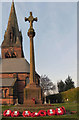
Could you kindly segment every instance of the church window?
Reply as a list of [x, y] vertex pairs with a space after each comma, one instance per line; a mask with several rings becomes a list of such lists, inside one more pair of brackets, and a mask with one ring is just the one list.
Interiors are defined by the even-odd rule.
[[13, 40], [13, 35], [11, 31], [10, 33], [10, 42], [14, 41]]
[[29, 81], [29, 77], [26, 77], [25, 84], [26, 87], [27, 85], [28, 83], [29, 85], [30, 79]]
[[14, 51], [12, 54], [12, 58], [16, 58], [16, 53]]
[[10, 56], [8, 52], [6, 53], [5, 54], [5, 58], [10, 58]]
[[6, 88], [5, 91], [5, 97], [6, 99], [7, 90]]
[[11, 39], [11, 31], [10, 33], [10, 41]]

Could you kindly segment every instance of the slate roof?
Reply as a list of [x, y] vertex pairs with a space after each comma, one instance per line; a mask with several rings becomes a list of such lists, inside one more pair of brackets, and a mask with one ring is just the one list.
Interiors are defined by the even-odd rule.
[[13, 86], [15, 82], [14, 78], [0, 78], [0, 86], [6, 87], [7, 85], [7, 87], [12, 86]]
[[0, 63], [0, 73], [26, 73], [24, 72], [30, 73], [30, 65], [26, 59], [24, 58], [9, 58], [5, 59], [2, 59]]

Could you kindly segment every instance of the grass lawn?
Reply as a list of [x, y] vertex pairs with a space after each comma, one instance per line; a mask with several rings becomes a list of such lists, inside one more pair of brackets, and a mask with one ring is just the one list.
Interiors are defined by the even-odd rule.
[[67, 112], [67, 113], [68, 114], [64, 115], [56, 116], [58, 115], [52, 116], [38, 117], [37, 118], [33, 117], [35, 118], [28, 117], [30, 118], [23, 118], [22, 116], [17, 118], [13, 118], [9, 117], [10, 118], [4, 118], [4, 116], [2, 120], [4, 119], [9, 120], [9, 119], [14, 120], [18, 120], [23, 119], [21, 120], [25, 119], [28, 120], [32, 119], [36, 120], [40, 120], [45, 119], [43, 120], [49, 119], [49, 120], [53, 119], [64, 120], [64, 119], [69, 120], [76, 120], [77, 117], [77, 120], [78, 120], [78, 115], [76, 114], [70, 114], [71, 111], [77, 111], [77, 108], [79, 107], [77, 107], [79, 104], [75, 103], [58, 103], [56, 104], [52, 104], [52, 106], [45, 106], [47, 107], [43, 106], [37, 107], [39, 106], [33, 107], [28, 107], [16, 106], [10, 105], [12, 106], [2, 106], [2, 112], [3, 114], [4, 110], [9, 109], [13, 111], [14, 110], [19, 110], [21, 113], [25, 110], [29, 110], [33, 112], [33, 111], [37, 111], [37, 112], [42, 109], [42, 110], [46, 110], [47, 112], [47, 110], [52, 108], [53, 109], [57, 109], [55, 108], [64, 106]]

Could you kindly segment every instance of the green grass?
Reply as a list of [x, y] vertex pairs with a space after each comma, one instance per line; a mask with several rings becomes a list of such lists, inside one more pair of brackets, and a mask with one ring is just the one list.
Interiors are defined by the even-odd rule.
[[[58, 119], [59, 120], [60, 117], [62, 119], [60, 120], [64, 119], [63, 120], [65, 119], [70, 120], [68, 119], [75, 120], [77, 117], [78, 119], [77, 114], [70, 114], [71, 111], [77, 111], [77, 106], [79, 106], [79, 104], [73, 102], [71, 103], [63, 103], [51, 104], [54, 106], [42, 107], [44, 106], [36, 107], [29, 107], [27, 108], [31, 111], [37, 111], [37, 112], [41, 109], [47, 110], [51, 108], [56, 109], [57, 107], [61, 107], [64, 106], [67, 112], [67, 114], [66, 115], [62, 115], [58, 116], [57, 115], [53, 116], [49, 116], [34, 118], [36, 117], [32, 118], [31, 117], [27, 118], [23, 118], [22, 116], [17, 118], [16, 117], [14, 118], [8, 118], [6, 119], [5, 117], [6, 120], [10, 119], [13, 120], [11, 119], [16, 120], [24, 119], [28, 120], [32, 119], [39, 120], [46, 119], [44, 120], [49, 119], [49, 120], [54, 119]], [[12, 111], [15, 110], [15, 106], [11, 105], [12, 106], [2, 106], [2, 112], [7, 109], [11, 109]], [[23, 110], [26, 110], [24, 109], [28, 107], [21, 108], [23, 107], [17, 107], [16, 105], [16, 109], [20, 111], [21, 112], [23, 112]], [[4, 116], [3, 119], [2, 120], [4, 119]]]
[[72, 102], [77, 101], [78, 103], [79, 98], [78, 100], [79, 91], [79, 87], [71, 89], [70, 89], [64, 92], [59, 93], [61, 94], [64, 101], [65, 101], [66, 98], [68, 98], [69, 102]]
[[71, 111], [77, 111], [77, 108], [78, 104], [73, 102], [72, 103], [70, 102], [66, 103], [61, 103], [53, 104], [57, 107], [61, 107], [64, 106], [66, 110], [70, 112]]

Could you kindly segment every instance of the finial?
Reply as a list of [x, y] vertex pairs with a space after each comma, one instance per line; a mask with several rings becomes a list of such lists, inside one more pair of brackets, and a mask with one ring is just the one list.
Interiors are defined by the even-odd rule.
[[32, 16], [32, 12], [30, 12], [30, 16]]
[[25, 16], [25, 21], [29, 21], [30, 25], [30, 28], [33, 28], [33, 22], [36, 21], [37, 21], [37, 16], [35, 19], [32, 15], [32, 12], [30, 12], [30, 15], [27, 19]]

